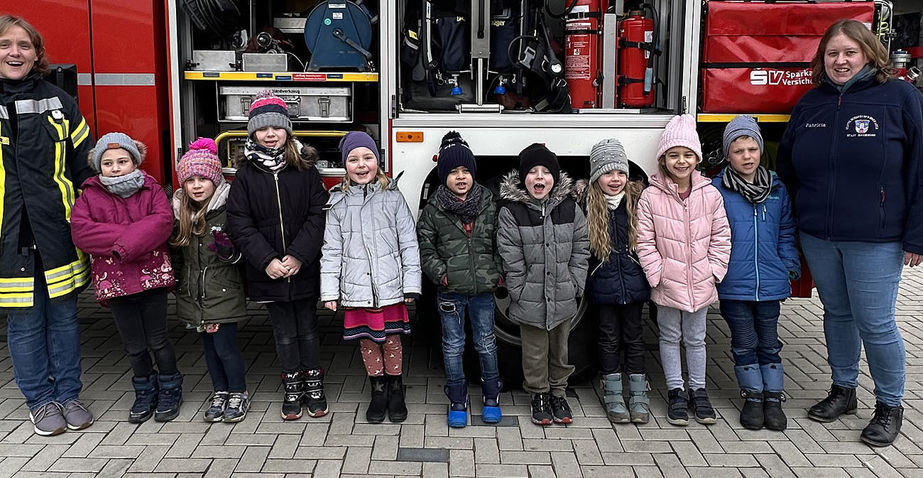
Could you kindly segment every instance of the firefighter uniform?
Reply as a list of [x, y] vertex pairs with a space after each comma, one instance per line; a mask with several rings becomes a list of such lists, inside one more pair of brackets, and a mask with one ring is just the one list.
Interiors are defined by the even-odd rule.
[[0, 222], [0, 308], [32, 308], [36, 267], [41, 267], [49, 298], [53, 300], [79, 292], [89, 283], [89, 257], [75, 248], [71, 239], [70, 218], [79, 185], [94, 173], [88, 164], [87, 157], [92, 145], [89, 128], [79, 111], [76, 101], [64, 91], [44, 80], [34, 71], [21, 81], [0, 81]]

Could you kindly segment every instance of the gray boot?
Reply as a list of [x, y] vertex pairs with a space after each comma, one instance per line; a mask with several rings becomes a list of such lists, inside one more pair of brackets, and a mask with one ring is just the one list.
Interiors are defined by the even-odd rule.
[[629, 374], [629, 390], [630, 394], [629, 401], [629, 406], [631, 422], [645, 424], [649, 422], [650, 416], [649, 399], [647, 393], [649, 389], [645, 374]]
[[606, 410], [608, 419], [614, 423], [628, 423], [630, 420], [629, 412], [626, 406], [622, 392], [622, 373], [611, 373], [603, 376], [602, 380], [603, 398], [603, 404]]

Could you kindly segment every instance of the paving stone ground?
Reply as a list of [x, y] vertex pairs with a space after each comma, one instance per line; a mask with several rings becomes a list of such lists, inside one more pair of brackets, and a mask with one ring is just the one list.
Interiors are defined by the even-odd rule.
[[[860, 378], [859, 413], [825, 425], [805, 419], [805, 409], [825, 395], [830, 381], [825, 356], [820, 302], [816, 299], [792, 299], [783, 304], [780, 327], [786, 376], [788, 429], [784, 432], [742, 430], [737, 420], [740, 401], [733, 373], [728, 327], [714, 309], [708, 314], [708, 388], [720, 416], [718, 423], [708, 427], [694, 423], [683, 429], [665, 423], [665, 392], [653, 324], [647, 323], [647, 364], [652, 384], [652, 421], [646, 425], [610, 425], [592, 383], [574, 384], [570, 399], [576, 417], [574, 425], [540, 428], [530, 423], [528, 397], [518, 386], [502, 394], [504, 422], [496, 426], [479, 425], [455, 430], [446, 427], [442, 361], [419, 336], [405, 350], [405, 379], [410, 415], [404, 424], [367, 424], [364, 415], [369, 389], [356, 345], [340, 340], [339, 316], [322, 315], [322, 360], [327, 372], [326, 388], [331, 413], [322, 418], [283, 422], [279, 415], [281, 389], [270, 326], [263, 308], [252, 306], [252, 318], [241, 328], [240, 343], [248, 364], [247, 379], [253, 401], [249, 416], [237, 425], [204, 423], [200, 418], [212, 390], [197, 334], [184, 329], [170, 312], [171, 335], [185, 379], [182, 412], [174, 422], [131, 425], [125, 420], [133, 399], [129, 367], [109, 313], [84, 292], [80, 304], [85, 399], [98, 421], [85, 431], [44, 438], [33, 434], [24, 402], [14, 382], [5, 336], [5, 318], [0, 324], [0, 476], [153, 476], [176, 477], [274, 476], [581, 477], [855, 477], [923, 477], [923, 358], [923, 268], [905, 269], [896, 313], [907, 351], [907, 381], [902, 435], [892, 447], [872, 449], [857, 439], [874, 407], [873, 386], [864, 360]], [[472, 414], [479, 415], [479, 393], [472, 394]]]

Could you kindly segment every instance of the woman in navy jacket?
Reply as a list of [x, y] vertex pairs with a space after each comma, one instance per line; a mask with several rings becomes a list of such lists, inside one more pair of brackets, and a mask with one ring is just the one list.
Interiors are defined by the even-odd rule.
[[887, 50], [861, 22], [841, 19], [826, 30], [812, 64], [816, 87], [804, 95], [796, 106], [779, 149], [778, 172], [792, 194], [801, 244], [824, 307], [824, 329], [833, 384], [828, 396], [809, 410], [809, 418], [823, 422], [833, 421], [843, 413], [854, 413], [857, 407], [856, 393], [860, 351], [863, 345], [875, 387], [876, 404], [874, 416], [860, 438], [872, 446], [889, 446], [899, 434], [903, 409], [901, 405], [905, 380], [905, 348], [893, 314], [903, 265], [917, 266], [923, 258], [923, 203], [920, 161], [923, 156], [923, 96], [911, 84], [891, 78]]

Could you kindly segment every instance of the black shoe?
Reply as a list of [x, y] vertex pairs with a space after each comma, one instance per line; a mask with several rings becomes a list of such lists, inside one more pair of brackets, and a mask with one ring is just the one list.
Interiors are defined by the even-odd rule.
[[128, 422], [134, 424], [139, 424], [144, 422], [152, 417], [157, 406], [158, 390], [158, 385], [157, 374], [155, 373], [147, 377], [133, 377], [132, 382], [135, 392], [135, 400], [130, 410]]
[[228, 423], [236, 423], [242, 421], [246, 416], [249, 406], [249, 397], [247, 392], [235, 392], [229, 394], [226, 407], [222, 419], [223, 422]]
[[856, 389], [841, 387], [834, 384], [831, 388], [827, 397], [809, 409], [808, 418], [819, 422], [828, 423], [833, 421], [843, 414], [855, 414], [857, 407], [857, 402]]
[[295, 420], [302, 417], [302, 406], [304, 391], [304, 375], [300, 372], [295, 372], [291, 373], [283, 373], [282, 378], [284, 389], [284, 395], [281, 410], [281, 418], [284, 420]]
[[314, 418], [321, 417], [327, 414], [328, 410], [328, 406], [325, 395], [323, 381], [324, 375], [322, 369], [312, 369], [303, 372], [305, 383], [303, 399], [308, 410], [307, 412], [309, 416]]
[[366, 418], [369, 423], [382, 423], [386, 415], [388, 406], [387, 379], [385, 376], [370, 376], [369, 379], [371, 387], [371, 398], [366, 413]]
[[763, 392], [754, 390], [741, 389], [740, 393], [742, 398], [745, 400], [740, 415], [740, 424], [745, 428], [751, 430], [759, 430], [763, 428], [764, 424], [764, 411]]
[[388, 415], [389, 421], [396, 423], [405, 421], [407, 417], [408, 413], [405, 401], [404, 389], [402, 381], [402, 375], [386, 375], [388, 382]]
[[691, 401], [692, 399], [695, 415], [695, 419], [698, 423], [708, 425], [716, 423], [716, 413], [710, 402], [706, 390], [703, 388], [691, 390]]
[[572, 412], [565, 397], [551, 396], [551, 405], [554, 423], [571, 424], [573, 421]]
[[548, 393], [538, 393], [532, 395], [531, 404], [532, 422], [538, 425], [550, 425], [553, 420], [553, 416], [551, 406], [551, 395]]
[[876, 402], [874, 415], [870, 422], [863, 430], [861, 434], [862, 441], [871, 446], [880, 447], [891, 445], [897, 437], [900, 431], [902, 423], [903, 407], [901, 406], [891, 407], [880, 402]]
[[787, 426], [787, 419], [782, 408], [782, 402], [787, 401], [784, 393], [780, 391], [774, 392], [764, 391], [764, 423], [766, 428], [775, 431], [784, 431]]
[[668, 415], [667, 419], [670, 424], [680, 426], [684, 426], [688, 425], [688, 397], [685, 390], [679, 388], [668, 390]]
[[216, 391], [214, 393], [209, 407], [204, 414], [204, 420], [207, 422], [219, 422], [223, 419], [228, 397], [228, 392], [224, 391]]
[[158, 374], [158, 389], [157, 404], [153, 419], [158, 422], [166, 422], [175, 419], [179, 414], [182, 401], [182, 389], [183, 377], [179, 372], [171, 375]]

